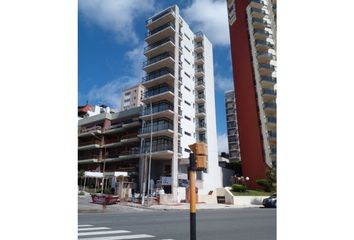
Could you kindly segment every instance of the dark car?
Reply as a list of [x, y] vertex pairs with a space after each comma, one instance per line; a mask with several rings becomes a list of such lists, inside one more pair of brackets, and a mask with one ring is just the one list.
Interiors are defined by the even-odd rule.
[[264, 199], [262, 203], [264, 207], [269, 208], [276, 208], [277, 202], [276, 194], [274, 194], [269, 197]]

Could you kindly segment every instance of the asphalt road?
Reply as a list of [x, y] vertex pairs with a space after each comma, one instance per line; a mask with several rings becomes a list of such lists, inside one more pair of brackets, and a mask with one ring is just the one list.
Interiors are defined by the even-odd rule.
[[[79, 230], [79, 239], [83, 238], [100, 239], [149, 239], [172, 240], [189, 240], [189, 211], [159, 211], [153, 210], [133, 211], [100, 212], [86, 213], [79, 213], [79, 228], [94, 228], [91, 230], [83, 229]], [[276, 209], [254, 208], [238, 209], [200, 210], [197, 213], [197, 240], [276, 240]], [[96, 232], [102, 232], [101, 235], [95, 235], [94, 229]], [[110, 236], [117, 236], [112, 238], [106, 238]], [[122, 230], [122, 232], [117, 231]]]

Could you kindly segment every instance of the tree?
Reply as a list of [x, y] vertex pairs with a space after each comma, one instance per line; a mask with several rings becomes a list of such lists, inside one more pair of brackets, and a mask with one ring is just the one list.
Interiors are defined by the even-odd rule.
[[276, 168], [274, 167], [267, 169], [266, 175], [267, 179], [270, 184], [272, 188], [273, 189], [271, 190], [276, 192], [277, 186], [276, 181], [277, 183]]

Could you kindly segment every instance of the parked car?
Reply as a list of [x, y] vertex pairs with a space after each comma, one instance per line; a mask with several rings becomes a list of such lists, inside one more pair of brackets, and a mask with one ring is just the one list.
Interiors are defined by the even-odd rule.
[[269, 208], [267, 207], [272, 208], [276, 208], [277, 203], [277, 199], [276, 194], [274, 194], [269, 197], [264, 199], [262, 203], [264, 207]]

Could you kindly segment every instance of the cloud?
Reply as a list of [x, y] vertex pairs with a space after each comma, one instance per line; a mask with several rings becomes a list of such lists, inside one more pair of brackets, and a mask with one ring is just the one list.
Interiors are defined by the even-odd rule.
[[139, 43], [138, 46], [131, 50], [127, 52], [126, 53], [125, 55], [131, 64], [131, 70], [133, 75], [140, 78], [143, 76], [144, 72], [142, 69], [143, 62], [146, 60], [144, 54], [144, 43]]
[[232, 78], [226, 78], [219, 75], [218, 74], [215, 78], [215, 82], [216, 86], [217, 89], [225, 92], [226, 91], [230, 90], [234, 90], [234, 83]]
[[218, 153], [220, 154], [222, 152], [229, 152], [228, 149], [228, 140], [227, 133], [223, 133], [225, 134], [218, 135], [217, 139], [218, 145]]
[[99, 87], [95, 86], [88, 92], [87, 96], [89, 103], [91, 103], [104, 104], [119, 110], [120, 109], [120, 105], [122, 90], [137, 84], [141, 82], [141, 78], [140, 78], [124, 76], [122, 77], [114, 80], [107, 83], [102, 86]]
[[138, 43], [138, 38], [136, 33], [134, 29], [134, 20], [143, 14], [150, 13], [155, 11], [155, 0], [133, 1], [111, 0], [79, 0], [78, 5], [79, 11], [86, 20], [90, 23], [95, 24], [105, 30], [110, 31], [114, 33], [116, 38], [118, 42], [125, 41], [131, 41], [134, 43]]
[[213, 45], [228, 46], [230, 41], [229, 36], [228, 18], [227, 11], [226, 0], [194, 0], [192, 5], [182, 10], [182, 13], [188, 23], [194, 27], [193, 30], [197, 31], [201, 30], [208, 38], [212, 43]]

